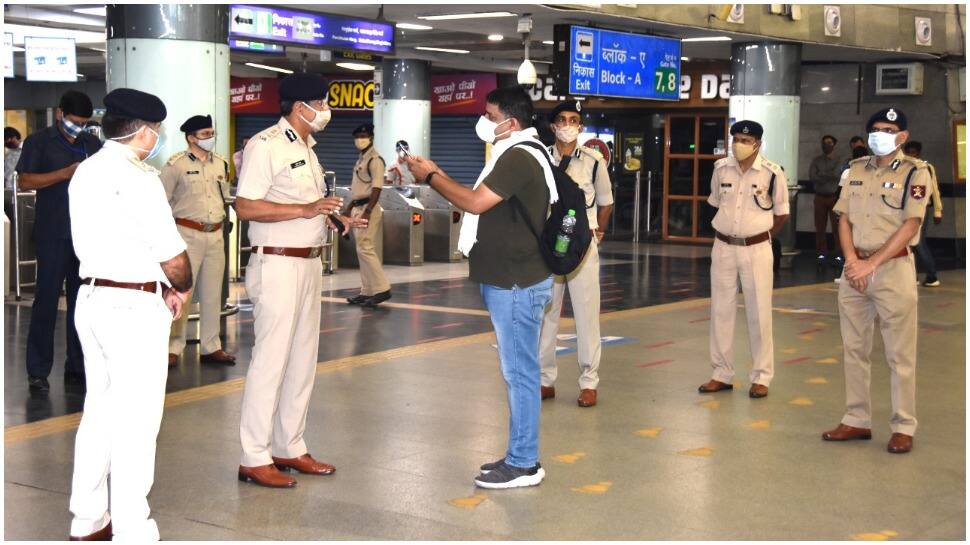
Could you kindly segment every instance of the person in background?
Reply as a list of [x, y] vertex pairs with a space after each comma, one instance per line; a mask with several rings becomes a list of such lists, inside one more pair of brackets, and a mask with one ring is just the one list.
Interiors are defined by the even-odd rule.
[[[929, 213], [922, 222], [919, 244], [914, 249], [918, 261], [923, 265], [926, 274], [922, 286], [927, 287], [937, 287], [941, 285], [938, 275], [934, 258], [926, 240], [926, 231]], [[933, 212], [933, 224], [941, 224], [943, 216], [943, 208], [937, 176], [933, 165], [923, 160], [929, 172], [931, 191], [930, 195]], [[922, 145], [920, 141], [907, 141], [903, 147], [903, 153], [910, 157], [921, 159]]]
[[11, 237], [16, 237], [15, 227], [13, 223], [14, 214], [13, 207], [16, 201], [14, 193], [14, 181], [17, 163], [21, 154], [21, 134], [16, 128], [8, 126], [4, 130], [4, 186], [5, 190], [4, 199], [4, 211], [11, 223]]
[[241, 145], [239, 149], [233, 153], [232, 158], [233, 163], [235, 170], [235, 174], [238, 179], [242, 169], [242, 163], [244, 155], [244, 151], [250, 139], [249, 137], [243, 137]]
[[[809, 168], [809, 176], [814, 185], [815, 196], [814, 205], [815, 245], [818, 253], [817, 258], [819, 265], [824, 264], [827, 260], [840, 267], [842, 259], [839, 254], [838, 225], [838, 219], [832, 210], [837, 200], [839, 191], [839, 179], [843, 170], [844, 162], [836, 152], [837, 139], [831, 135], [824, 135], [821, 140], [822, 154], [814, 158]], [[828, 251], [826, 227], [830, 223], [834, 239], [834, 249], [830, 255]]]

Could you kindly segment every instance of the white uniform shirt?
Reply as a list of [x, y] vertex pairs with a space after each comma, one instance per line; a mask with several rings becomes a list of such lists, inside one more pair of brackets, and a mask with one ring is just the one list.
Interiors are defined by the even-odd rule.
[[[237, 193], [237, 197], [283, 204], [306, 204], [314, 202], [326, 196], [323, 171], [312, 149], [316, 141], [309, 135], [305, 143], [284, 117], [277, 124], [252, 137], [245, 148]], [[300, 218], [277, 222], [250, 221], [249, 236], [251, 244], [255, 246], [302, 247], [322, 246], [326, 231], [325, 216], [318, 215], [310, 219]]]
[[122, 282], [144, 282], [157, 281], [168, 283], [160, 264], [177, 256], [187, 248], [177, 230], [157, 170], [141, 161], [129, 147], [109, 140], [102, 149], [81, 163], [76, 171], [68, 188], [72, 235], [75, 252], [80, 261], [80, 278], [99, 278]]
[[[728, 236], [746, 238], [769, 231], [774, 225], [774, 216], [789, 215], [789, 205], [787, 179], [781, 167], [764, 158], [759, 154], [747, 172], [742, 172], [737, 160], [733, 156], [721, 159], [715, 162], [708, 203], [719, 209], [712, 221], [712, 225], [716, 231]], [[774, 195], [769, 195], [769, 187], [772, 174], [775, 174]]]
[[[608, 171], [608, 166], [600, 152], [583, 146], [577, 145], [571, 156], [566, 172], [570, 177], [584, 192], [587, 208], [587, 213], [590, 229], [598, 229], [598, 221], [597, 210], [599, 206], [608, 206], [614, 204], [611, 184]], [[548, 148], [556, 165], [561, 163], [562, 157], [555, 145]]]

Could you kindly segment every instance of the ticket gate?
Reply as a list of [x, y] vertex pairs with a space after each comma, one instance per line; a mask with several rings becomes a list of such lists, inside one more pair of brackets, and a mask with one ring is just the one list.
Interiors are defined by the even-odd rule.
[[424, 245], [425, 257], [428, 261], [447, 262], [460, 262], [463, 256], [458, 249], [459, 232], [461, 223], [462, 212], [436, 191], [427, 186], [413, 186], [416, 197], [425, 207], [424, 231], [425, 235]]
[[406, 265], [421, 265], [424, 261], [425, 206], [416, 198], [415, 186], [385, 185], [382, 190], [379, 203], [383, 209], [383, 263]]

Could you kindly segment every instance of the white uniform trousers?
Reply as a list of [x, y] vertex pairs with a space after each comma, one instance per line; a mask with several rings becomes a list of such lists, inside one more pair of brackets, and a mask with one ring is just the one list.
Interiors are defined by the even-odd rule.
[[147, 500], [154, 478], [156, 441], [162, 417], [167, 375], [167, 345], [172, 316], [160, 295], [126, 289], [82, 285], [79, 292], [75, 320], [85, 359], [87, 393], [75, 444], [75, 459], [70, 509], [74, 516], [71, 527], [71, 536], [83, 536], [97, 531], [107, 525], [109, 508], [108, 478], [110, 474], [110, 513], [115, 539], [123, 541], [158, 541], [159, 535], [155, 521], [149, 518], [150, 510]]
[[320, 259], [257, 254], [251, 256], [246, 271], [246, 286], [249, 298], [254, 304], [255, 343], [245, 385], [242, 403], [240, 429], [242, 452], [241, 465], [251, 467], [272, 464], [271, 456], [294, 458], [306, 454], [308, 450], [303, 438], [310, 398], [315, 376], [320, 332], [322, 277], [322, 265]]
[[577, 337], [577, 356], [580, 374], [579, 381], [580, 389], [596, 389], [599, 381], [598, 370], [601, 357], [600, 316], [600, 265], [598, 253], [598, 244], [595, 237], [578, 268], [567, 276], [554, 276], [551, 304], [547, 309], [542, 322], [540, 338], [541, 385], [552, 386], [557, 378], [558, 370], [556, 359], [557, 334], [565, 289], [568, 286], [575, 323]]
[[[225, 254], [222, 230], [207, 233], [177, 225], [177, 229], [185, 242], [194, 281], [193, 294], [197, 293], [199, 302], [200, 354], [210, 354], [223, 348], [219, 339], [222, 287], [225, 269]], [[189, 312], [183, 312], [182, 317], [172, 324], [169, 346], [169, 353], [180, 354], [186, 346], [186, 325]]]
[[[384, 273], [381, 261], [377, 255], [374, 242], [382, 236], [382, 220], [383, 210], [380, 205], [376, 205], [372, 210], [367, 228], [353, 228], [362, 286], [360, 294], [366, 296], [371, 296], [389, 290], [390, 285]], [[365, 204], [352, 208], [351, 217], [357, 218], [364, 214]]]
[[752, 361], [752, 367], [749, 376], [751, 382], [769, 387], [774, 371], [774, 361], [772, 325], [773, 258], [770, 240], [749, 246], [730, 245], [716, 238], [711, 257], [711, 304], [710, 351], [713, 370], [712, 378], [723, 383], [733, 383], [735, 368], [733, 349], [735, 322], [737, 310], [738, 278], [742, 287]]

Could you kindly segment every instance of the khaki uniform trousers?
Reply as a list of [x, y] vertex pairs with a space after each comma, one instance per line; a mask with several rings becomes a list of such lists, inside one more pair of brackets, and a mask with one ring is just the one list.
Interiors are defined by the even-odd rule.
[[322, 264], [319, 258], [302, 258], [255, 253], [251, 256], [246, 271], [246, 287], [249, 298], [254, 304], [254, 318], [255, 342], [245, 384], [241, 411], [240, 434], [242, 449], [241, 465], [250, 467], [272, 464], [271, 456], [294, 458], [306, 454], [308, 450], [303, 438], [317, 363], [321, 312]]
[[[136, 542], [157, 541], [160, 536], [155, 521], [149, 518], [150, 510], [147, 499], [154, 480], [156, 441], [162, 417], [167, 375], [167, 336], [173, 317], [160, 295], [126, 289], [82, 285], [79, 292], [75, 321], [85, 357], [86, 383], [87, 387], [83, 413], [76, 437], [70, 510], [74, 515], [70, 530], [72, 536], [84, 536], [99, 530], [111, 519], [115, 540]], [[109, 473], [110, 477], [110, 516], [109, 511]]]
[[[200, 354], [210, 354], [223, 348], [219, 339], [220, 327], [222, 285], [225, 269], [225, 256], [223, 234], [223, 230], [206, 233], [178, 225], [177, 229], [185, 242], [194, 281], [193, 293], [198, 294], [200, 331]], [[169, 353], [180, 354], [186, 346], [186, 325], [189, 314], [186, 310], [178, 321], [173, 322], [169, 342]]]
[[[372, 209], [368, 226], [364, 228], [353, 228], [362, 286], [360, 294], [366, 296], [371, 296], [389, 290], [390, 286], [383, 271], [382, 264], [376, 253], [374, 241], [379, 239], [382, 235], [382, 219], [383, 209], [379, 204]], [[352, 208], [351, 218], [357, 218], [364, 214], [365, 204]]]
[[890, 422], [892, 432], [913, 436], [918, 423], [915, 416], [917, 327], [917, 297], [916, 276], [913, 255], [889, 260], [877, 269], [874, 278], [863, 294], [851, 287], [843, 275], [838, 294], [841, 332], [844, 349], [844, 366], [847, 409], [841, 423], [858, 428], [871, 428], [871, 399], [870, 395], [871, 355], [875, 322], [878, 316], [885, 351], [885, 358], [890, 371], [891, 400], [893, 413]]
[[577, 338], [577, 356], [580, 372], [579, 383], [580, 389], [596, 389], [599, 381], [598, 370], [601, 357], [600, 315], [600, 262], [598, 254], [598, 243], [594, 237], [584, 258], [577, 269], [565, 276], [553, 276], [552, 300], [544, 315], [540, 336], [540, 349], [541, 385], [546, 386], [554, 385], [558, 372], [556, 357], [557, 334], [565, 290], [568, 286], [575, 323]]
[[713, 371], [712, 378], [723, 383], [733, 383], [735, 371], [733, 347], [739, 277], [742, 286], [752, 362], [752, 367], [749, 376], [751, 382], [769, 387], [774, 371], [772, 324], [773, 257], [770, 241], [766, 241], [749, 246], [737, 246], [715, 239], [712, 251], [711, 278], [711, 306], [710, 349]]

